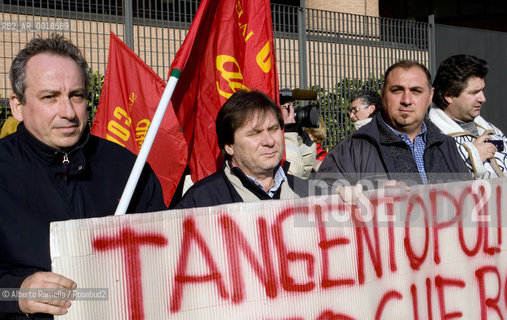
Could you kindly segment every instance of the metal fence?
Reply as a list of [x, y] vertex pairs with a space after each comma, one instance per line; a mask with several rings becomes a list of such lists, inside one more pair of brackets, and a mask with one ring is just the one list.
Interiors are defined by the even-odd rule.
[[[352, 131], [348, 116], [348, 99], [352, 91], [361, 88], [380, 90], [384, 70], [391, 64], [400, 59], [415, 59], [429, 66], [428, 42], [428, 23], [423, 23], [324, 11], [284, 5], [272, 5], [272, 13], [278, 71], [281, 88], [310, 88], [318, 90], [321, 113], [328, 127], [328, 136], [323, 146], [332, 147]], [[170, 63], [185, 37], [198, 5], [198, 1], [137, 0], [134, 5], [125, 5], [128, 1], [113, 0], [77, 1], [18, 0], [4, 1], [0, 6], [1, 49], [0, 68], [0, 93], [4, 106], [10, 93], [8, 74], [11, 61], [19, 50], [32, 38], [38, 34], [46, 35], [52, 32], [62, 33], [81, 48], [93, 72], [94, 82], [99, 83], [105, 72], [107, 62], [109, 35], [111, 30], [133, 47], [134, 51], [163, 78], [167, 78]], [[90, 100], [91, 117], [100, 96], [100, 84], [91, 87]], [[3, 107], [0, 111], [0, 123], [7, 117], [8, 108]]]

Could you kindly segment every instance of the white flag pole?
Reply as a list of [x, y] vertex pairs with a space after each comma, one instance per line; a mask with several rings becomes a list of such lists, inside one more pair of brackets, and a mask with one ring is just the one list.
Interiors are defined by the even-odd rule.
[[141, 174], [148, 156], [161, 123], [172, 96], [179, 77], [179, 69], [174, 69], [170, 77], [162, 96], [147, 133], [128, 180], [115, 213], [115, 215], [124, 215], [127, 210]]

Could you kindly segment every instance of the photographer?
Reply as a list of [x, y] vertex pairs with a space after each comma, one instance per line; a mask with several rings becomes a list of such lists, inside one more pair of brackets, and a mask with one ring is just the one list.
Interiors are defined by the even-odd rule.
[[[316, 145], [311, 139], [307, 132], [301, 130], [304, 124], [296, 122], [296, 112], [294, 108], [294, 101], [296, 100], [293, 94], [293, 90], [287, 89], [282, 89], [280, 92], [280, 103], [285, 126], [284, 139], [285, 137], [285, 147], [286, 159], [290, 164], [288, 173], [301, 178], [306, 179], [310, 176], [313, 167], [316, 160]], [[317, 122], [318, 120], [318, 108], [317, 111]], [[313, 116], [315, 112], [312, 112], [311, 116]], [[309, 118], [304, 116], [301, 118]]]

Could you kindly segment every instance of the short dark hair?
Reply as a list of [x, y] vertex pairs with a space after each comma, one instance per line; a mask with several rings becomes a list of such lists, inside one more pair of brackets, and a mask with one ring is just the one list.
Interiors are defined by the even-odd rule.
[[370, 106], [368, 105], [373, 105], [375, 106], [375, 110], [369, 116], [370, 118], [374, 116], [382, 107], [382, 103], [381, 98], [377, 91], [371, 90], [359, 90], [354, 92], [353, 92], [349, 100], [350, 104], [354, 102], [355, 100], [360, 99], [363, 104]]
[[397, 68], [401, 68], [405, 70], [407, 70], [411, 68], [416, 67], [420, 69], [425, 73], [428, 82], [428, 86], [431, 90], [432, 84], [431, 79], [431, 75], [427, 67], [419, 62], [411, 60], [400, 60], [392, 65], [385, 71], [384, 75], [384, 79], [382, 91], [383, 91], [387, 82], [387, 79], [389, 75], [393, 70]]
[[452, 56], [442, 62], [439, 67], [433, 83], [434, 91], [433, 102], [439, 107], [443, 109], [447, 107], [448, 103], [445, 99], [446, 96], [454, 97], [458, 97], [465, 88], [469, 79], [474, 77], [484, 79], [488, 72], [488, 65], [486, 61], [474, 56], [461, 54]]
[[25, 81], [26, 73], [26, 65], [29, 59], [38, 54], [47, 53], [70, 58], [75, 61], [81, 71], [86, 90], [88, 90], [89, 85], [88, 64], [78, 48], [62, 35], [52, 34], [47, 38], [33, 38], [17, 55], [13, 61], [10, 69], [9, 76], [12, 88], [17, 98], [21, 104], [25, 104], [25, 95], [24, 95], [26, 87]]
[[225, 145], [234, 144], [234, 134], [236, 130], [245, 124], [249, 120], [257, 114], [263, 119], [269, 112], [275, 115], [279, 124], [282, 129], [284, 128], [284, 120], [279, 106], [264, 93], [257, 91], [252, 91], [240, 90], [233, 94], [224, 104], [217, 115], [216, 122], [216, 132], [219, 146], [225, 159], [229, 161], [230, 157], [225, 151]]

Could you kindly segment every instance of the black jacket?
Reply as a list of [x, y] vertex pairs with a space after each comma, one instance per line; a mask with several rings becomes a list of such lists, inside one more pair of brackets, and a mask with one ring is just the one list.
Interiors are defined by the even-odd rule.
[[[225, 174], [223, 169], [195, 183], [185, 194], [181, 200], [176, 206], [175, 209], [215, 206], [219, 205], [239, 202], [243, 202], [243, 200]], [[238, 167], [230, 169], [240, 180], [245, 187], [256, 195], [261, 200], [280, 199], [280, 195], [281, 187], [272, 198], [252, 182]], [[303, 180], [286, 173], [288, 183], [290, 188], [301, 197], [307, 196], [307, 182]], [[284, 167], [285, 173], [289, 166], [289, 162], [285, 162]]]
[[[341, 179], [353, 185], [362, 180], [367, 180], [371, 182], [377, 187], [376, 182], [388, 179], [404, 181], [410, 184], [417, 184], [422, 182], [409, 146], [398, 136], [387, 127], [380, 113], [373, 117], [371, 122], [352, 134], [330, 151], [319, 169], [318, 177], [330, 183], [332, 179]], [[424, 162], [428, 183], [437, 183], [472, 179], [468, 169], [459, 155], [453, 139], [441, 133], [430, 120], [424, 119], [427, 128], [426, 139], [426, 146], [424, 154]]]
[[[106, 216], [114, 213], [136, 158], [130, 151], [111, 142], [90, 135], [87, 130], [76, 147], [68, 153], [68, 165], [63, 164], [64, 153], [49, 147], [36, 139], [20, 124], [17, 132], [0, 140], [0, 288], [19, 288], [25, 277], [35, 272], [51, 270], [49, 247], [49, 223], [55, 221]], [[148, 164], [142, 175], [127, 212], [140, 212], [165, 210], [161, 186]], [[27, 319], [20, 313], [17, 300], [12, 302], [0, 302], [0, 319]]]

